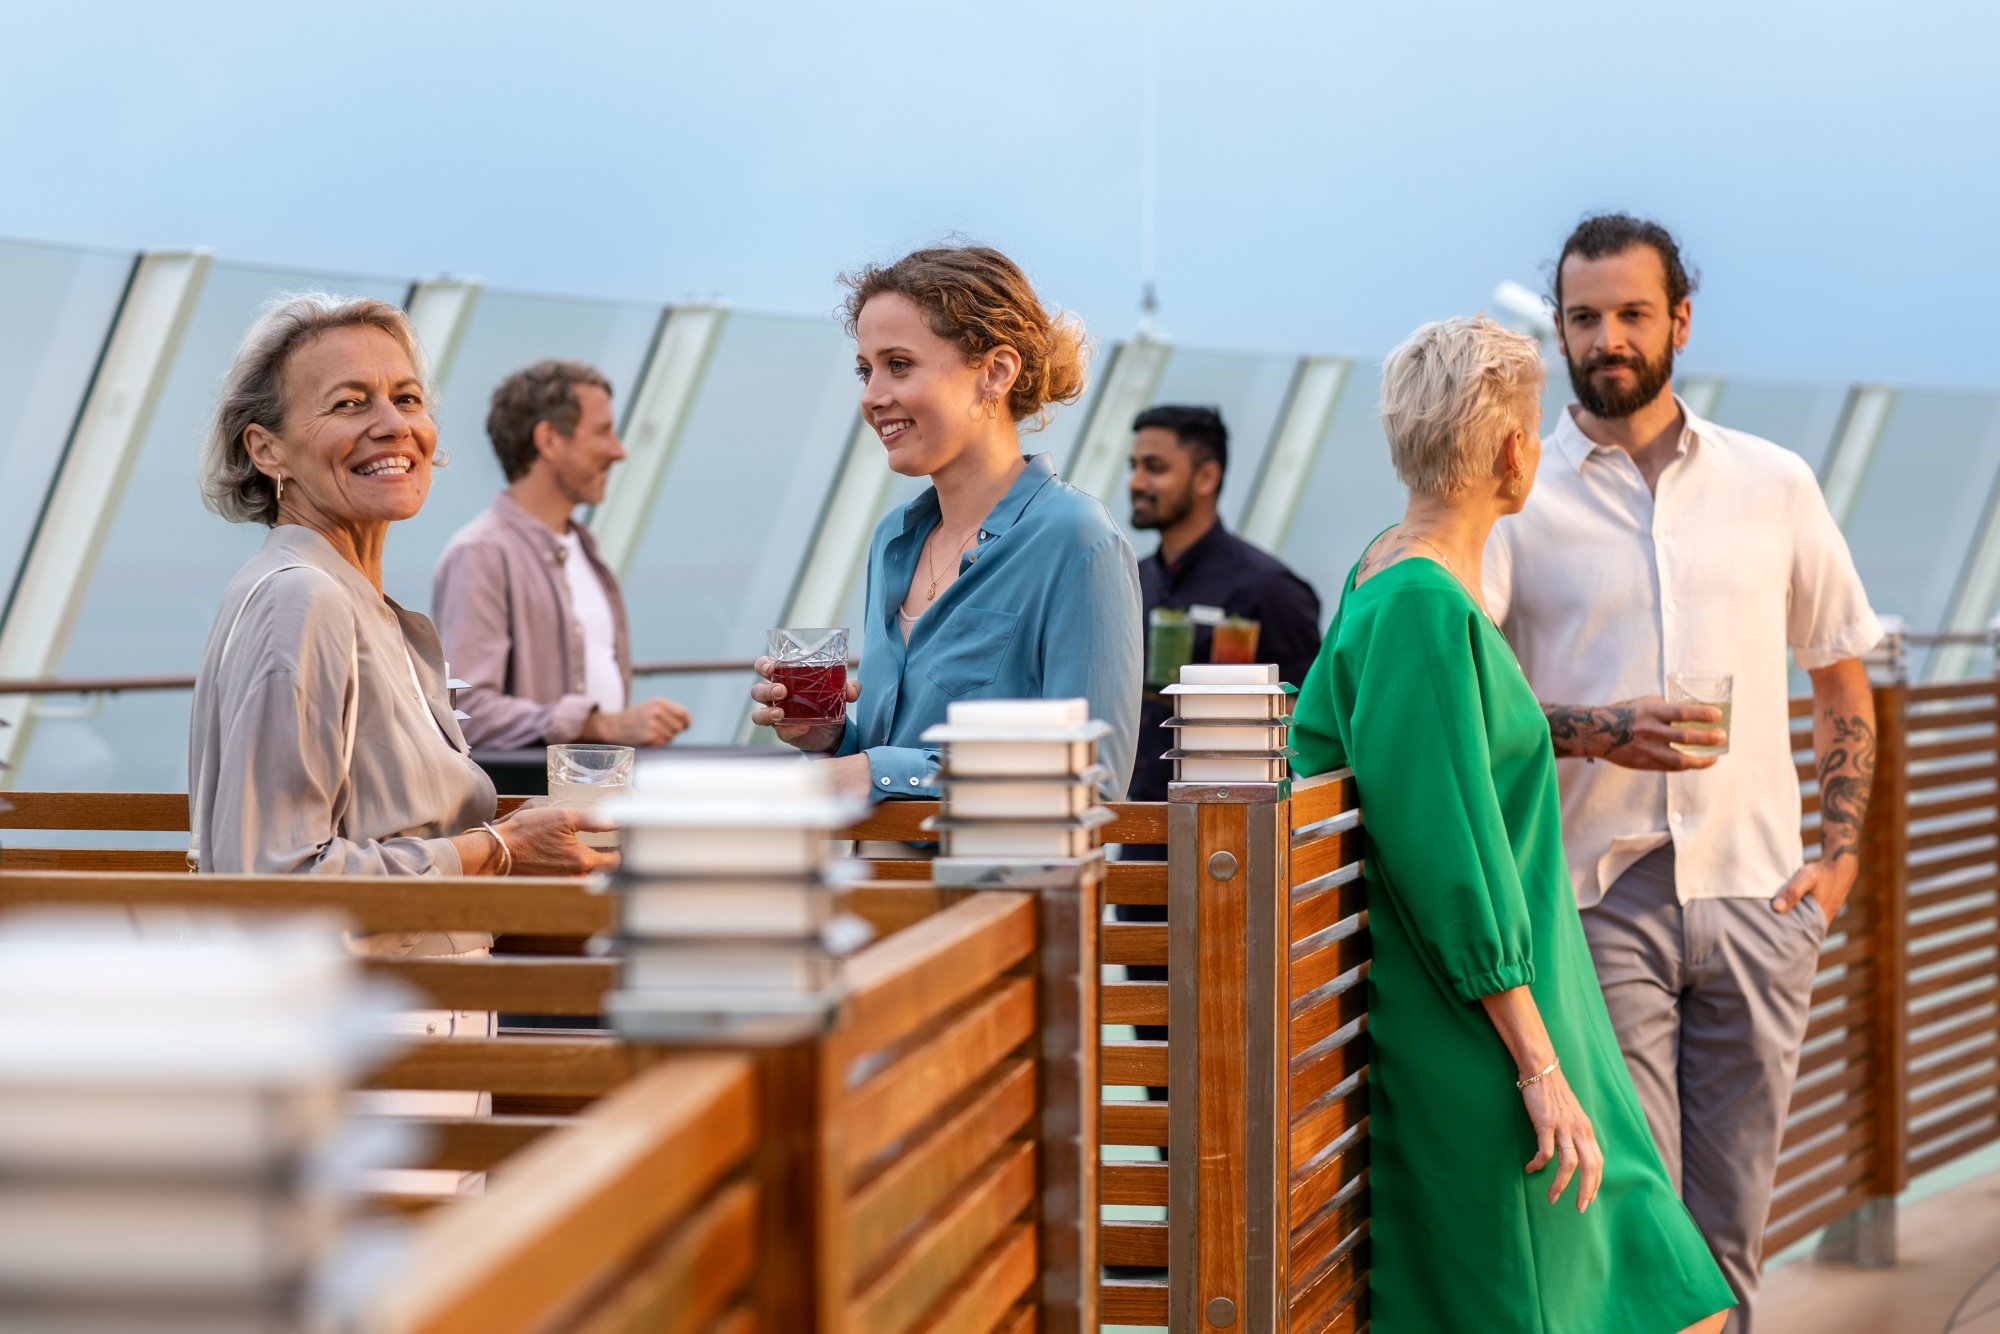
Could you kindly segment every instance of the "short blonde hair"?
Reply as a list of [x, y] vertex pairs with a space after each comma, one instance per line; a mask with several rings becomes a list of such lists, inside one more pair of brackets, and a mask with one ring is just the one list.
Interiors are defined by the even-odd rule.
[[200, 479], [205, 506], [231, 522], [276, 525], [279, 510], [273, 481], [256, 468], [243, 437], [253, 423], [281, 435], [285, 422], [284, 372], [292, 355], [324, 334], [340, 328], [367, 326], [381, 329], [402, 345], [423, 385], [427, 404], [435, 399], [428, 364], [405, 312], [376, 298], [344, 297], [322, 291], [279, 296], [261, 311], [237, 351], [226, 376], [201, 452]]
[[1527, 335], [1510, 330], [1481, 315], [1429, 323], [1419, 328], [1390, 353], [1383, 368], [1379, 413], [1397, 475], [1412, 493], [1441, 497], [1464, 491], [1489, 472], [1510, 430], [1532, 430], [1533, 407], [1545, 376], [1537, 342]]

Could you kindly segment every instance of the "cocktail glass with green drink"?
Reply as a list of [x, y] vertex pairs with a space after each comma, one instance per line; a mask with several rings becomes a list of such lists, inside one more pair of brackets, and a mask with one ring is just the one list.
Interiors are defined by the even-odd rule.
[[1706, 705], [1720, 710], [1720, 720], [1714, 723], [1688, 722], [1680, 726], [1699, 729], [1720, 730], [1724, 736], [1720, 744], [1707, 745], [1676, 742], [1670, 743], [1675, 750], [1688, 755], [1721, 755], [1729, 752], [1733, 674], [1702, 671], [1683, 671], [1669, 674], [1667, 681], [1667, 700], [1671, 703]]

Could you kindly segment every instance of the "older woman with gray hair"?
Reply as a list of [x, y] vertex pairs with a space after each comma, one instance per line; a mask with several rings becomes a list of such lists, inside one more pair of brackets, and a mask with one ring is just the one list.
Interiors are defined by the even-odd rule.
[[[1542, 368], [1535, 342], [1481, 317], [1426, 324], [1393, 352], [1384, 367], [1380, 412], [1394, 466], [1410, 497], [1403, 518], [1363, 550], [1297, 705], [1294, 737], [1301, 774], [1352, 767], [1369, 840], [1363, 868], [1374, 956], [1368, 980], [1370, 1021], [1371, 1327], [1382, 1334], [1476, 1329], [1501, 1334], [1564, 1330], [1641, 1334], [1718, 1330], [1734, 1298], [1661, 1164], [1598, 987], [1565, 864], [1551, 735], [1537, 701], [1481, 600], [1481, 557], [1493, 526], [1520, 510], [1536, 476]], [[1573, 1207], [1557, 1207], [1574, 1182]]]
[[[308, 294], [276, 302], [252, 326], [228, 373], [202, 455], [202, 486], [207, 506], [232, 522], [264, 524], [271, 533], [226, 589], [197, 674], [190, 741], [191, 859], [202, 872], [358, 874], [581, 874], [616, 861], [575, 838], [586, 816], [558, 808], [525, 809], [497, 825], [495, 788], [469, 754], [449, 702], [439, 638], [429, 619], [399, 607], [382, 589], [383, 551], [391, 526], [420, 512], [439, 458], [425, 360], [404, 312], [378, 300]], [[456, 953], [489, 940], [430, 935], [383, 943], [392, 953]]]

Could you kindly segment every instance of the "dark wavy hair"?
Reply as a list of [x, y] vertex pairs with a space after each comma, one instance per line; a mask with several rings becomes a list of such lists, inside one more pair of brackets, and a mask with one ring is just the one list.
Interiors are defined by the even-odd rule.
[[1621, 212], [1587, 215], [1569, 235], [1552, 267], [1552, 296], [1558, 320], [1562, 310], [1562, 266], [1573, 254], [1589, 261], [1615, 256], [1638, 246], [1650, 246], [1659, 255], [1666, 275], [1668, 306], [1671, 312], [1698, 289], [1700, 275], [1685, 264], [1677, 241], [1662, 224]]
[[1132, 422], [1134, 432], [1150, 428], [1160, 428], [1172, 431], [1182, 445], [1194, 451], [1197, 463], [1213, 459], [1226, 475], [1228, 460], [1228, 431], [1217, 408], [1204, 406], [1157, 405], [1141, 411]]

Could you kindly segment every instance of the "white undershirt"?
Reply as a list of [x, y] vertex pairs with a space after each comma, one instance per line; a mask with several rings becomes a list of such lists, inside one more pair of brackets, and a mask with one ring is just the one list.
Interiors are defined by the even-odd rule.
[[584, 631], [585, 693], [602, 712], [617, 712], [625, 707], [625, 683], [617, 660], [615, 622], [610, 603], [593, 566], [585, 556], [577, 533], [573, 528], [562, 536], [567, 552], [563, 565], [568, 584], [572, 612]]

